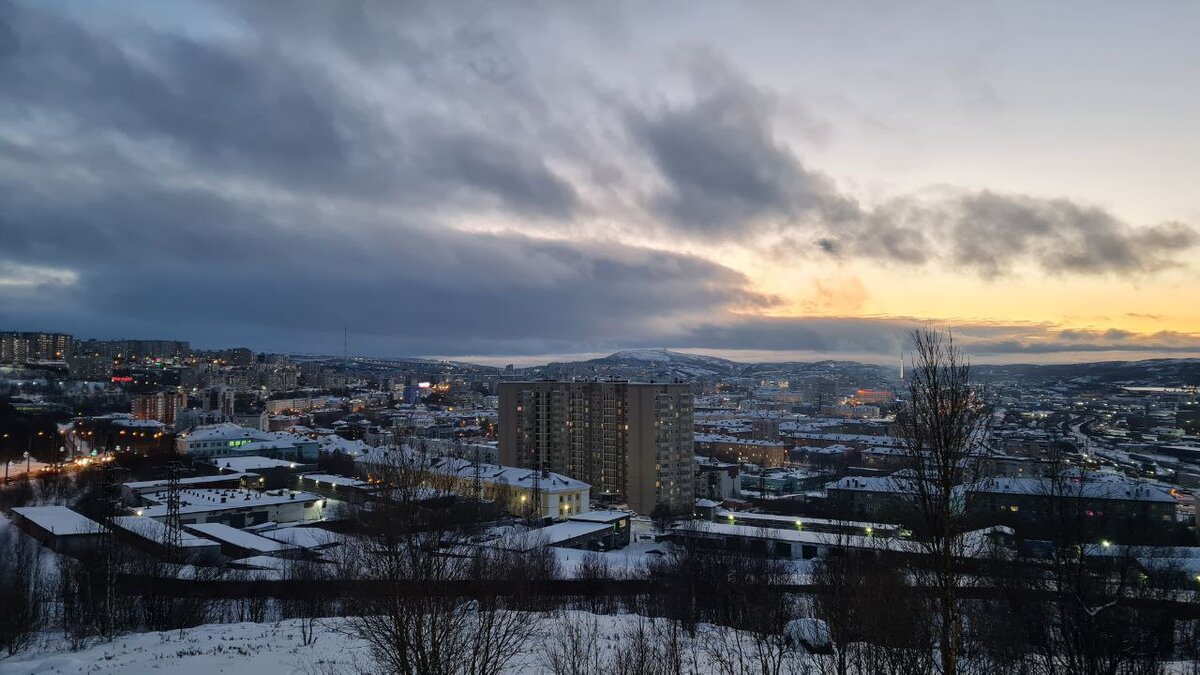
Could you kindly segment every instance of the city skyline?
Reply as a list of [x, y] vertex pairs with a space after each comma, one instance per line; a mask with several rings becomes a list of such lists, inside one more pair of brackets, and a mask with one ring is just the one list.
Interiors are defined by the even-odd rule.
[[339, 354], [347, 326], [353, 354], [526, 364], [657, 347], [749, 360], [848, 358], [892, 364], [904, 349], [905, 334], [926, 321], [951, 326], [972, 358], [983, 364], [1200, 356], [1200, 268], [1194, 263], [1200, 208], [1188, 179], [1200, 172], [1200, 103], [1189, 67], [1200, 54], [1188, 31], [1200, 9], [1180, 2], [1143, 8], [1003, 3], [818, 6], [775, 4], [701, 7], [686, 13], [670, 3], [560, 6], [298, 4], [285, 16], [258, 7], [181, 2], [111, 5], [60, 1], [0, 3], [0, 139], [0, 322], [6, 329], [63, 331], [84, 337], [175, 337], [205, 347], [246, 345], [259, 351]]

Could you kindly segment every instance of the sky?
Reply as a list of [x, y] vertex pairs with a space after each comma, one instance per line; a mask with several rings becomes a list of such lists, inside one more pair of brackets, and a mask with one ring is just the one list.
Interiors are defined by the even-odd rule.
[[0, 0], [0, 330], [60, 330], [82, 336], [188, 339], [197, 347], [247, 346], [264, 351], [340, 354], [344, 329], [355, 355], [440, 357], [527, 363], [627, 348], [663, 347], [754, 360], [841, 358], [895, 362], [910, 330], [927, 322], [950, 329], [976, 362], [1038, 362], [1200, 356], [1200, 129], [1199, 6], [1195, 3], [927, 2], [325, 2], [254, 3], [173, 1]]

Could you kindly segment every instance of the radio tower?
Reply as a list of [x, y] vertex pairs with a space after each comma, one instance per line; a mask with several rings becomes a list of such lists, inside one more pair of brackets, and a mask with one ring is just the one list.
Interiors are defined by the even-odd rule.
[[167, 493], [166, 499], [167, 511], [165, 523], [166, 527], [164, 545], [170, 558], [177, 559], [182, 546], [182, 538], [180, 518], [180, 472], [181, 466], [178, 461], [173, 461], [168, 464]]

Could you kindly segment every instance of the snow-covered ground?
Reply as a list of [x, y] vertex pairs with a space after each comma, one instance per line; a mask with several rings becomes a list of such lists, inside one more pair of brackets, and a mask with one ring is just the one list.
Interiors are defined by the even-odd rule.
[[[0, 675], [35, 674], [98, 674], [129, 675], [164, 673], [171, 675], [207, 675], [215, 673], [230, 675], [345, 675], [375, 671], [365, 642], [351, 635], [345, 619], [324, 619], [312, 644], [303, 646], [299, 620], [265, 623], [209, 624], [186, 630], [131, 634], [72, 652], [61, 641], [47, 635], [38, 647], [0, 661]], [[599, 652], [606, 661], [625, 640], [629, 630], [645, 619], [635, 615], [597, 615], [576, 611], [557, 614], [531, 614], [531, 635], [522, 652], [509, 664], [506, 673], [545, 673], [546, 641], [551, 634], [561, 632], [564, 621], [596, 622]], [[714, 644], [735, 633], [726, 629], [702, 625], [695, 645]], [[695, 652], [700, 672], [708, 672], [708, 660], [701, 649]], [[803, 661], [811, 657], [798, 653], [792, 656]]]
[[311, 645], [303, 646], [298, 621], [293, 620], [272, 624], [239, 623], [235, 624], [210, 624], [186, 630], [131, 634], [75, 652], [69, 651], [66, 646], [44, 640], [40, 648], [0, 661], [0, 675], [43, 673], [82, 673], [134, 675], [140, 673], [169, 673], [175, 675], [222, 673], [233, 675], [265, 675], [338, 671], [348, 673], [370, 671], [364, 643], [338, 631], [345, 623], [334, 618], [320, 628], [317, 640]]
[[642, 541], [636, 541], [624, 548], [613, 551], [600, 553], [576, 549], [552, 548], [562, 567], [563, 576], [572, 577], [576, 576], [576, 569], [581, 562], [590, 557], [597, 558], [607, 565], [614, 574], [621, 572], [632, 572], [644, 567], [648, 556], [667, 553], [667, 544]]

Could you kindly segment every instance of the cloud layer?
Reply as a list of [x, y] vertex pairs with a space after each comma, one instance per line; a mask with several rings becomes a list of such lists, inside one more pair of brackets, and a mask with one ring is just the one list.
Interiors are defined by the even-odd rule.
[[[710, 46], [680, 48], [663, 59], [663, 85], [607, 78], [588, 51], [623, 35], [621, 11], [531, 7], [499, 11], [490, 4], [293, 2], [285, 13], [246, 3], [194, 8], [172, 27], [107, 20], [94, 11], [0, 0], [0, 323], [15, 328], [61, 328], [85, 335], [171, 335], [210, 345], [241, 343], [282, 350], [335, 351], [344, 325], [357, 336], [356, 351], [383, 354], [508, 354], [602, 350], [623, 345], [668, 344], [682, 347], [893, 352], [908, 320], [757, 318], [781, 300], [758, 292], [742, 272], [687, 252], [692, 247], [743, 245], [798, 265], [829, 260], [950, 269], [994, 279], [1028, 268], [1061, 275], [1145, 275], [1180, 263], [1199, 240], [1193, 227], [1178, 222], [1136, 227], [1095, 206], [1000, 192], [948, 190], [864, 204], [806, 161], [779, 129], [784, 116], [809, 139], [829, 134], [828, 126], [740, 72]], [[1136, 336], [1059, 336], [1059, 345], [1128, 342]], [[1011, 343], [1012, 352], [1037, 348], [1028, 339]]]

